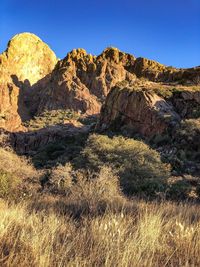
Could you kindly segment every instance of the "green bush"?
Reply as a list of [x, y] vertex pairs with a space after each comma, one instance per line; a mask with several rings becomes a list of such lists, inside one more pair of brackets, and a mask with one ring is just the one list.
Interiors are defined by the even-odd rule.
[[112, 138], [102, 135], [93, 134], [88, 138], [86, 146], [79, 157], [79, 164], [97, 171], [101, 167], [106, 165], [112, 168], [120, 178], [120, 183], [125, 193], [132, 194], [137, 193], [142, 194], [153, 195], [165, 189], [165, 179], [169, 177], [169, 169], [167, 165], [161, 162], [160, 155], [155, 150], [151, 149], [145, 144], [142, 142], [131, 139], [127, 139], [121, 136]]

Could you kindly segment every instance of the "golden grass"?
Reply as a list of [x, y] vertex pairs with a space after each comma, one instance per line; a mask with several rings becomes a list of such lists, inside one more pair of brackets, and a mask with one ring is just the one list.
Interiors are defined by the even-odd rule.
[[[118, 177], [113, 174], [111, 168], [103, 166], [96, 175], [82, 171], [74, 171], [70, 165], [56, 167], [52, 171], [50, 177], [53, 189], [45, 188], [42, 192], [38, 178], [36, 188], [28, 187], [29, 192], [36, 192], [28, 197], [14, 202], [0, 199], [0, 267], [53, 267], [78, 266], [133, 267], [200, 266], [200, 212], [198, 204], [185, 203], [179, 204], [165, 201], [161, 202], [149, 202], [141, 200], [125, 198], [120, 189]], [[39, 174], [24, 158], [20, 158], [9, 151], [0, 149], [0, 168], [25, 180]]]
[[0, 147], [0, 169], [2, 170], [13, 174], [21, 179], [25, 178], [29, 178], [33, 177], [37, 175], [37, 172], [32, 165], [25, 157], [21, 157], [17, 156], [14, 152], [8, 149], [5, 149]]
[[36, 193], [36, 192], [40, 186], [39, 183], [40, 176], [42, 175], [42, 171], [37, 171], [29, 161], [24, 157], [20, 157], [13, 152], [13, 151], [8, 148], [6, 149], [0, 148], [0, 198], [3, 197], [9, 198], [11, 200], [15, 200], [17, 201], [22, 198], [28, 197]]
[[[51, 197], [46, 197], [39, 212], [33, 203], [19, 204], [8, 206], [5, 201], [0, 201], [0, 266], [36, 266], [40, 267], [57, 266], [128, 266], [153, 266], [200, 266], [200, 213], [197, 206], [189, 204], [156, 203], [149, 203], [142, 201], [133, 201], [129, 202], [128, 210], [126, 205], [117, 211], [113, 212], [112, 208], [108, 207], [104, 214], [84, 215], [78, 219], [66, 214], [65, 205]], [[54, 203], [61, 207], [59, 213], [52, 209]]]

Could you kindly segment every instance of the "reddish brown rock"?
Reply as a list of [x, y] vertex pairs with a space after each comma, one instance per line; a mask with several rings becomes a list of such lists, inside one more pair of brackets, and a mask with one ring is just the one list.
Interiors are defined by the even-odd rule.
[[138, 133], [144, 136], [152, 136], [156, 134], [160, 134], [164, 132], [170, 125], [175, 125], [179, 120], [179, 115], [174, 111], [173, 107], [162, 98], [154, 93], [149, 91], [139, 90], [128, 88], [122, 88], [114, 87], [110, 92], [107, 97], [106, 101], [101, 110], [100, 119], [96, 129], [101, 130], [111, 129], [125, 131], [130, 134]]
[[186, 84], [191, 85], [195, 84], [196, 85], [200, 84], [200, 67], [188, 68], [189, 69], [175, 68], [170, 66], [166, 66], [155, 61], [140, 57], [136, 59], [135, 63], [132, 68], [132, 72], [136, 74], [138, 78], [142, 78], [143, 77], [151, 81], [156, 82], [167, 82], [169, 83], [174, 82], [178, 82], [182, 84]]
[[[89, 114], [99, 113], [102, 101], [104, 100], [111, 87], [120, 81], [126, 80], [130, 81], [135, 79], [135, 75], [126, 70], [130, 65], [134, 63], [135, 58], [133, 56], [121, 52], [117, 49], [113, 48], [108, 48], [101, 55], [97, 57], [86, 53], [85, 49], [73, 49], [63, 60], [59, 61], [47, 82], [41, 86], [41, 82], [37, 86], [38, 90], [34, 87], [33, 95], [38, 92], [36, 98], [39, 96], [39, 101], [34, 101], [38, 103], [38, 105], [34, 110], [38, 113], [40, 113], [46, 109], [54, 109], [67, 108]], [[30, 98], [34, 100], [34, 96]]]
[[118, 83], [124, 81], [128, 83], [133, 83], [141, 78], [155, 82], [179, 82], [191, 84], [198, 84], [200, 81], [200, 67], [188, 69], [176, 69], [171, 67], [167, 67], [157, 62], [143, 58], [136, 58], [130, 54], [124, 53], [116, 48], [107, 48], [98, 56], [88, 55], [84, 49], [73, 49], [64, 59], [57, 62], [56, 56], [46, 44], [33, 34], [27, 33], [17, 35], [9, 42], [7, 50], [0, 57], [0, 126], [8, 130], [15, 131], [22, 130], [21, 122], [28, 120], [35, 115], [41, 113], [45, 110], [70, 109], [87, 114], [94, 114], [99, 113], [101, 106], [112, 87]]

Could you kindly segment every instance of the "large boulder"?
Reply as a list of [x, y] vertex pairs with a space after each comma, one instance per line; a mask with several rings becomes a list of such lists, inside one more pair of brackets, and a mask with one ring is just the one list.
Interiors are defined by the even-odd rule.
[[10, 131], [15, 131], [21, 129], [21, 121], [25, 119], [29, 118], [29, 112], [24, 103], [24, 99], [27, 92], [35, 82], [43, 78], [52, 71], [57, 61], [57, 59], [53, 51], [39, 38], [35, 35], [30, 33], [23, 33], [15, 36], [9, 41], [6, 51], [0, 55], [0, 127], [4, 128]]
[[97, 129], [101, 131], [108, 129], [112, 129], [117, 130], [124, 131], [130, 134], [138, 133], [144, 136], [152, 136], [156, 134], [161, 134], [170, 126], [174, 126], [180, 119], [179, 115], [174, 111], [173, 106], [166, 102], [165, 100], [149, 90], [145, 90], [139, 89], [114, 87], [108, 95], [104, 105], [102, 106], [99, 123], [98, 122]]

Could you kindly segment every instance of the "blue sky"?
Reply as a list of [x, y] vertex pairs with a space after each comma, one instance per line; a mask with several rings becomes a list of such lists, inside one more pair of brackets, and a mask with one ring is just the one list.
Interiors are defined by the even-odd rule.
[[121, 50], [133, 54], [137, 57], [141, 56], [158, 61], [161, 63], [178, 67], [190, 67], [200, 65], [200, 0], [128, 0], [87, 0], [85, 1], [77, 0], [1, 0], [0, 7], [0, 52], [5, 50], [8, 40], [14, 35], [21, 32], [31, 32], [37, 35], [51, 47], [59, 58], [63, 58], [67, 53], [74, 48], [85, 48], [88, 52], [96, 55], [100, 54], [105, 47], [112, 46], [117, 47]]

